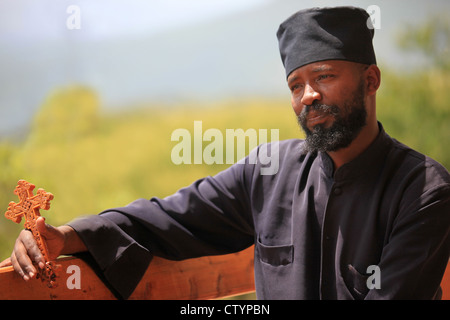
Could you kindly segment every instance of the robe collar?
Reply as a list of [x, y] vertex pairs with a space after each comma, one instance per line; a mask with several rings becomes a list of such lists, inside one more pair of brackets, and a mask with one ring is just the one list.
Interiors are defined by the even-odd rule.
[[378, 173], [383, 165], [388, 152], [393, 143], [392, 139], [384, 130], [382, 124], [378, 121], [379, 129], [379, 134], [369, 147], [365, 150], [353, 160], [343, 165], [334, 173], [334, 165], [330, 156], [325, 152], [319, 152], [319, 158], [321, 161], [321, 167], [327, 176], [334, 178], [335, 182], [360, 178], [365, 179]]

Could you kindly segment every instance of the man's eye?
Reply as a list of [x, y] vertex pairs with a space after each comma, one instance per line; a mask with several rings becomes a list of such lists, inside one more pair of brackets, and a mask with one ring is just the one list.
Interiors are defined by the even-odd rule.
[[291, 89], [291, 92], [298, 91], [296, 90], [301, 89], [302, 86], [299, 84], [296, 84], [292, 85], [290, 89]]
[[333, 75], [329, 74], [322, 74], [324, 75], [319, 75], [318, 78], [318, 80], [322, 80], [333, 77]]

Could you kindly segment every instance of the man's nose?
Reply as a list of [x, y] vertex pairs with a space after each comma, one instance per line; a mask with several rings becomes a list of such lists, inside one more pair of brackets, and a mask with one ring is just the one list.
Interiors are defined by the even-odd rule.
[[315, 100], [321, 100], [321, 96], [319, 92], [318, 92], [310, 85], [306, 85], [304, 89], [303, 98], [302, 96], [301, 103], [304, 105], [312, 105]]

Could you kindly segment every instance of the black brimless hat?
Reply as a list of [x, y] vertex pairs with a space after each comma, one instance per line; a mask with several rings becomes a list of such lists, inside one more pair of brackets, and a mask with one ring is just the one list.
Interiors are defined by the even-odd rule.
[[280, 25], [277, 34], [282, 62], [286, 71], [286, 78], [294, 70], [305, 65], [315, 62], [327, 60], [344, 60], [366, 64], [376, 64], [376, 60], [372, 42], [374, 31], [369, 15], [364, 9], [353, 7], [336, 7], [332, 8], [314, 8], [299, 11], [290, 17]]

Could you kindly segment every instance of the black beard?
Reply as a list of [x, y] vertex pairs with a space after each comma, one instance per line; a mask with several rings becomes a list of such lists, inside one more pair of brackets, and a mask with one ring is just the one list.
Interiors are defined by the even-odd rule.
[[[305, 107], [297, 118], [300, 125], [306, 135], [304, 146], [304, 153], [323, 151], [321, 152], [334, 151], [348, 147], [357, 136], [366, 124], [367, 113], [364, 100], [364, 89], [361, 84], [354, 95], [352, 100], [341, 108], [335, 106], [331, 106], [315, 103]], [[313, 131], [309, 130], [306, 125], [307, 124], [306, 117], [308, 113], [311, 109], [325, 113], [327, 113], [334, 118], [334, 122], [331, 127], [326, 128], [321, 124], [314, 126]], [[340, 116], [342, 112], [350, 112], [344, 117]]]

